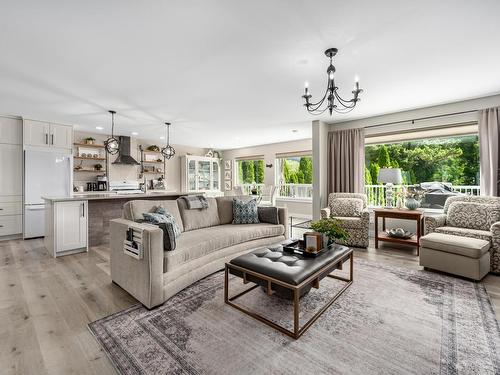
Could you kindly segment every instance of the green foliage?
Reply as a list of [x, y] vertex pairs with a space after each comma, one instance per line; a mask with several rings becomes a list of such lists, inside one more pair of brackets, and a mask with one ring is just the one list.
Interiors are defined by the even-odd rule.
[[283, 178], [285, 183], [293, 183], [308, 184], [312, 184], [313, 173], [312, 158], [307, 156], [303, 156], [297, 162], [297, 158], [288, 158], [283, 160]]
[[328, 238], [328, 245], [334, 244], [335, 240], [339, 241], [348, 240], [348, 233], [343, 229], [340, 221], [336, 219], [330, 218], [324, 218], [311, 223], [311, 227], [314, 231], [325, 234]]
[[368, 168], [365, 167], [364, 172], [364, 181], [365, 185], [372, 185], [372, 179], [371, 174]]
[[265, 172], [264, 167], [265, 169], [264, 161], [262, 160], [258, 160], [254, 161], [254, 169], [255, 183], [259, 184], [264, 183], [264, 176]]
[[372, 182], [376, 184], [377, 167], [389, 166], [394, 168], [398, 167], [402, 169], [403, 183], [409, 185], [424, 182], [434, 181], [449, 182], [455, 185], [479, 185], [479, 147], [477, 135], [449, 138], [437, 138], [424, 140], [403, 142], [385, 145], [370, 145], [365, 148], [366, 163], [369, 167]]
[[299, 163], [299, 169], [303, 174], [304, 178], [302, 183], [307, 184], [312, 184], [313, 172], [313, 170], [312, 157], [301, 157]]

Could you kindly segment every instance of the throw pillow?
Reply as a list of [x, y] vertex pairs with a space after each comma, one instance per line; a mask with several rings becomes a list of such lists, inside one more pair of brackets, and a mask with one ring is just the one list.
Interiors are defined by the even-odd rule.
[[279, 223], [278, 208], [276, 207], [258, 207], [258, 218], [259, 222], [268, 223], [278, 225]]
[[336, 198], [331, 201], [331, 207], [330, 205], [331, 212], [331, 216], [336, 217], [360, 217], [363, 210], [363, 200], [359, 198]]
[[500, 220], [500, 208], [498, 205], [481, 203], [465, 202], [453, 202], [448, 206], [447, 222], [447, 226], [467, 228], [489, 231], [492, 224]]
[[257, 204], [257, 202], [254, 198], [247, 202], [243, 202], [241, 199], [233, 198], [233, 224], [254, 224], [259, 223]]
[[156, 208], [155, 212], [151, 213], [142, 213], [145, 220], [154, 224], [165, 223], [171, 223], [173, 227], [175, 238], [179, 237], [181, 233], [180, 229], [174, 217], [169, 213], [161, 206]]

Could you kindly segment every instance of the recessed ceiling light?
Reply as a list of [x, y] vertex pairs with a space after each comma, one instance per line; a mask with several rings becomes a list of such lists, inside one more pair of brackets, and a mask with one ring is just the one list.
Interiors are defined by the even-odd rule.
[[137, 132], [131, 132], [132, 135], [136, 136], [140, 133]]
[[104, 128], [100, 126], [96, 126], [96, 129], [99, 130], [103, 130]]

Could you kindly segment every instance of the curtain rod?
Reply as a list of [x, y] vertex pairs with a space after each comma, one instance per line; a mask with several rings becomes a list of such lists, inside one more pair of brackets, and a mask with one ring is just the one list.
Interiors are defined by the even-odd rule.
[[392, 125], [410, 122], [413, 124], [417, 121], [426, 120], [436, 118], [446, 117], [455, 115], [471, 113], [478, 112], [478, 110], [467, 110], [469, 111], [464, 111], [446, 114], [430, 116], [413, 119], [390, 122], [380, 124], [372, 125], [364, 127], [365, 129], [370, 128], [372, 128], [382, 126]]

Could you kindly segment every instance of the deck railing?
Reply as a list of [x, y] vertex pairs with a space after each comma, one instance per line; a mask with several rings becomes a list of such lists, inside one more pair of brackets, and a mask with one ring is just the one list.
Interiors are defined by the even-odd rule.
[[313, 191], [312, 184], [301, 184], [289, 183], [285, 183], [277, 186], [277, 196], [280, 197], [304, 199], [312, 199]]
[[[385, 206], [385, 185], [365, 185], [365, 193], [368, 199], [368, 205], [374, 207]], [[456, 186], [452, 186], [453, 191], [469, 195], [480, 195], [480, 186], [458, 185]], [[402, 189], [402, 185], [397, 185], [393, 187], [394, 194]]]

